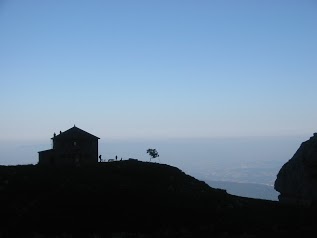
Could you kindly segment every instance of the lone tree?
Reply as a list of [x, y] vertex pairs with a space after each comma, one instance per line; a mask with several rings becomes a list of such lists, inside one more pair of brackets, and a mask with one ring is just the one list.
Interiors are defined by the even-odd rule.
[[147, 152], [151, 157], [150, 160], [151, 162], [151, 159], [155, 159], [155, 158], [159, 157], [159, 155], [156, 149], [147, 149], [146, 153]]

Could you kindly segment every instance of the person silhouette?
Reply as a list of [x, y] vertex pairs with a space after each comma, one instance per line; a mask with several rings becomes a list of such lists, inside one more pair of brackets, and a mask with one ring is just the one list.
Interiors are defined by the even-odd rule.
[[117, 154], [115, 158], [116, 160], [117, 162]]

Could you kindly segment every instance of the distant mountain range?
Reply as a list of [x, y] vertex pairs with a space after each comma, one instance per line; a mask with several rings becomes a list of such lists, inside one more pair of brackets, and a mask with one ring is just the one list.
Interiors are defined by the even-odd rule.
[[207, 184], [213, 188], [218, 188], [226, 190], [228, 194], [244, 197], [260, 199], [276, 201], [278, 201], [278, 198], [279, 192], [275, 191], [273, 186], [266, 185], [262, 184], [250, 183], [244, 183], [225, 181], [205, 181]]

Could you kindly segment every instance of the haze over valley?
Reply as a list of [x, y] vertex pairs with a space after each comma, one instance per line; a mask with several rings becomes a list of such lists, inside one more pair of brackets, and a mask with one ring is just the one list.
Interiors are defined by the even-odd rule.
[[[263, 188], [268, 193], [274, 195], [268, 195], [273, 200], [277, 200], [278, 193], [274, 190], [273, 186], [276, 176], [282, 165], [290, 159], [303, 141], [307, 140], [309, 136], [269, 137], [229, 138], [197, 139], [138, 140], [126, 140], [101, 138], [99, 148], [99, 152], [102, 156], [103, 160], [114, 159], [116, 155], [121, 159], [126, 160], [130, 158], [134, 158], [143, 161], [149, 161], [150, 157], [146, 153], [146, 149], [155, 147], [161, 156], [151, 162], [167, 164], [177, 167], [186, 173], [200, 180], [205, 181], [211, 186], [225, 189], [230, 193], [237, 195], [259, 198], [265, 198], [266, 195], [261, 195], [257, 190]], [[38, 151], [49, 149], [51, 145], [49, 138], [48, 140], [27, 142], [23, 141], [17, 142], [2, 142], [0, 146], [0, 164], [5, 165], [28, 164], [36, 164], [38, 161]], [[267, 185], [271, 187], [260, 187], [248, 186], [248, 192], [246, 187], [232, 186], [232, 183], [223, 183], [224, 181], [245, 184], [256, 184]]]

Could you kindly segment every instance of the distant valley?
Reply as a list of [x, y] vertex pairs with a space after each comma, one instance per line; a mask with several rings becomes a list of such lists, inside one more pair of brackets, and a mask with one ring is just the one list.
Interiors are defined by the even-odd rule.
[[229, 194], [235, 195], [243, 197], [253, 198], [260, 199], [276, 201], [278, 201], [278, 197], [279, 193], [275, 190], [273, 186], [261, 184], [251, 183], [244, 183], [225, 181], [205, 181], [210, 187], [214, 188], [218, 188], [226, 190]]

